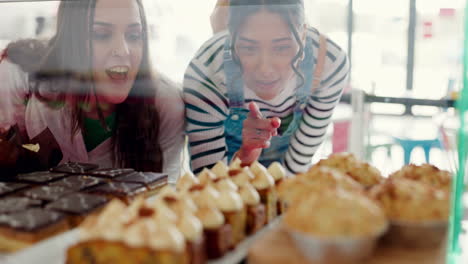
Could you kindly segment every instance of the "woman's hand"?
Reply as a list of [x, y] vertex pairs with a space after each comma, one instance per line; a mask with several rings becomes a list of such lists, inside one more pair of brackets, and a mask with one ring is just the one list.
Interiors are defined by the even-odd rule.
[[213, 32], [213, 34], [215, 34], [226, 29], [227, 27], [229, 12], [229, 0], [217, 0], [217, 2], [213, 11], [211, 15], [210, 16], [210, 21]]
[[242, 145], [235, 157], [241, 158], [242, 164], [248, 165], [257, 160], [261, 153], [262, 149], [270, 147], [270, 139], [278, 134], [277, 129], [280, 127], [281, 121], [278, 117], [268, 118], [263, 118], [263, 117], [256, 103], [252, 102], [249, 105], [249, 116], [243, 121], [242, 140]]

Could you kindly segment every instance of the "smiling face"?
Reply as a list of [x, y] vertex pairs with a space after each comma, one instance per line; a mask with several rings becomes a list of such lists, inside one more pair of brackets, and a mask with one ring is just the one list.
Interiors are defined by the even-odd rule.
[[295, 75], [291, 63], [298, 52], [300, 48], [299, 44], [287, 23], [281, 15], [263, 10], [249, 16], [239, 29], [235, 45], [235, 49], [243, 69], [243, 76], [245, 84], [256, 93], [256, 95], [265, 100], [273, 99], [277, 95], [286, 87], [286, 83]]
[[143, 32], [139, 8], [137, 2], [133, 0], [97, 0], [94, 19], [91, 35], [93, 51], [93, 72], [97, 96], [100, 102], [111, 104], [115, 104], [122, 103], [127, 98], [136, 78], [142, 60], [143, 46]]

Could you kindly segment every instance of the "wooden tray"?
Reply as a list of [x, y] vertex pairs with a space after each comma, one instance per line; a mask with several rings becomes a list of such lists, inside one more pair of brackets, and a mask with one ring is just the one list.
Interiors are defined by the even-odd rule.
[[[285, 263], [292, 264], [315, 264], [305, 259], [303, 255], [294, 247], [294, 243], [288, 234], [283, 229], [279, 227], [264, 235], [257, 240], [250, 249], [248, 253], [248, 264], [281, 264]], [[416, 249], [392, 248], [387, 246], [379, 245], [372, 257], [360, 264], [417, 264], [421, 263], [428, 264], [441, 264], [445, 262], [445, 256], [444, 251], [445, 247], [426, 249]]]

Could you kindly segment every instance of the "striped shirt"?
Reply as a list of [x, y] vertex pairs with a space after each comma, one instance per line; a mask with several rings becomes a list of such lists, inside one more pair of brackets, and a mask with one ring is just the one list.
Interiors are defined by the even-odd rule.
[[[189, 137], [189, 146], [192, 170], [196, 173], [200, 172], [204, 167], [212, 167], [216, 162], [222, 160], [227, 163], [227, 149], [224, 130], [224, 122], [229, 113], [227, 90], [223, 65], [223, 49], [228, 33], [224, 31], [215, 35], [202, 46], [189, 64], [184, 77], [184, 98], [186, 109], [187, 133]], [[333, 110], [338, 103], [343, 90], [348, 83], [349, 63], [345, 52], [336, 44], [328, 39], [325, 64], [318, 93], [310, 96], [298, 129], [291, 137], [290, 144], [283, 164], [290, 173], [304, 172], [310, 167], [312, 157], [322, 142], [331, 119]], [[296, 103], [295, 96], [295, 89], [284, 89], [287, 93], [281, 94], [280, 98], [276, 97], [270, 102], [260, 99], [252, 92], [245, 88], [245, 104], [255, 100], [265, 117], [276, 117], [284, 118], [292, 114]], [[307, 32], [313, 41], [313, 54], [317, 57], [319, 42], [319, 32], [311, 27]]]

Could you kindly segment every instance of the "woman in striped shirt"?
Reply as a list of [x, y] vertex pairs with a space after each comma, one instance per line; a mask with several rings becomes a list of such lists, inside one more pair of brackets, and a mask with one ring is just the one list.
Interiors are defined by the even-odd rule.
[[322, 142], [333, 112], [348, 81], [349, 66], [346, 54], [334, 43], [319, 33], [316, 29], [306, 26], [303, 0], [230, 0], [228, 30], [216, 34], [201, 47], [190, 63], [184, 77], [184, 98], [192, 169], [196, 174], [206, 167], [210, 167], [220, 160], [229, 161], [236, 156], [246, 165], [256, 160], [267, 166], [274, 161], [280, 161], [290, 173], [304, 172], [310, 166], [312, 157]]

